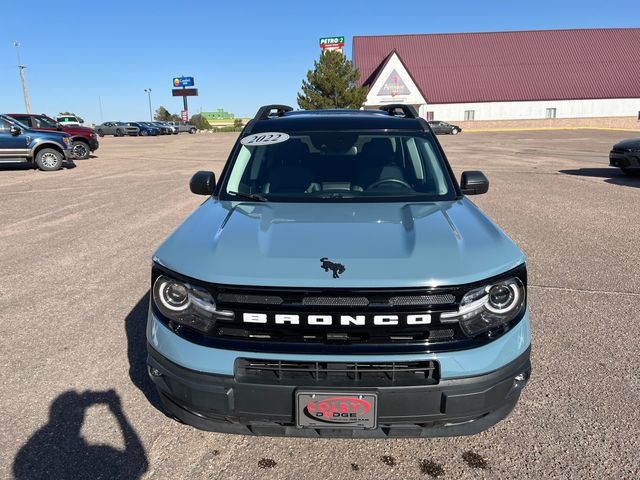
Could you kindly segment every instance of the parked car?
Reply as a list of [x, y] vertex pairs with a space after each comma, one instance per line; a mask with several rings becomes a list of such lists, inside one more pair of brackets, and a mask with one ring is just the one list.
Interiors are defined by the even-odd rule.
[[87, 127], [68, 124], [63, 125], [44, 114], [6, 114], [10, 117], [33, 129], [51, 131], [61, 131], [71, 135], [72, 144], [71, 146], [75, 158], [80, 159], [86, 159], [99, 148], [99, 144], [95, 130]]
[[130, 136], [137, 136], [139, 133], [139, 128], [128, 124], [123, 122], [105, 122], [100, 125], [96, 126], [96, 130], [97, 134], [101, 137], [105, 135], [113, 135], [119, 137], [127, 135]]
[[148, 124], [153, 126], [161, 130], [162, 134], [165, 134], [169, 135], [174, 133], [174, 129], [172, 126], [166, 125], [162, 122], [155, 121], [153, 122], [148, 122]]
[[195, 134], [198, 130], [196, 126], [187, 123], [179, 122], [168, 122], [172, 125], [178, 128], [178, 132], [181, 133], [186, 132], [191, 134]]
[[640, 138], [635, 138], [622, 141], [614, 145], [609, 155], [610, 166], [618, 167], [625, 173], [631, 175], [640, 175]]
[[61, 124], [66, 125], [73, 126], [73, 125], [77, 126], [81, 126], [84, 122], [85, 121], [81, 118], [77, 116], [73, 115], [64, 115], [56, 117], [56, 121]]
[[5, 115], [0, 115], [0, 163], [33, 163], [42, 171], [51, 171], [60, 169], [65, 161], [74, 159], [71, 147], [71, 136], [63, 132], [32, 129], [16, 120]]
[[157, 121], [153, 123], [155, 124], [159, 124], [161, 125], [169, 128], [172, 134], [178, 134], [179, 132], [177, 126], [172, 125], [168, 122], [164, 121]]
[[156, 136], [160, 134], [160, 129], [152, 126], [145, 122], [129, 122], [128, 125], [133, 127], [137, 127], [139, 131], [139, 136]]
[[435, 136], [410, 105], [387, 105], [381, 113], [358, 110], [295, 111], [286, 105], [264, 105], [239, 135], [218, 184], [213, 172], [197, 172], [190, 181], [191, 191], [207, 198], [153, 254], [147, 333], [148, 371], [170, 416], [198, 428], [229, 433], [326, 437], [454, 436], [479, 433], [505, 418], [515, 406], [530, 377], [530, 323], [527, 305], [527, 271], [524, 253], [466, 196], [487, 193], [490, 181], [479, 171], [465, 171], [459, 184]]
[[435, 134], [450, 134], [455, 135], [462, 132], [462, 128], [456, 125], [450, 124], [446, 122], [442, 121], [429, 121], [428, 123]]

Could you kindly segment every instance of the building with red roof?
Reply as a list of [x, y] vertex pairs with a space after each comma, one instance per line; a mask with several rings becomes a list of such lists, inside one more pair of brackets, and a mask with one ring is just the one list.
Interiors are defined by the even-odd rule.
[[353, 60], [361, 75], [360, 83], [369, 88], [366, 106], [378, 106], [391, 103], [413, 104], [424, 118], [454, 121], [467, 120], [506, 120], [589, 117], [638, 117], [640, 113], [640, 28], [606, 28], [600, 29], [549, 30], [475, 33], [357, 36], [353, 38]]

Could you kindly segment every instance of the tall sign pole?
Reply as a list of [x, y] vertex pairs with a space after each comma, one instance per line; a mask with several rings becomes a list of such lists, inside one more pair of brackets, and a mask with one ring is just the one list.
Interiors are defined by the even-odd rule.
[[150, 88], [145, 88], [144, 91], [148, 94], [149, 112], [150, 117], [150, 121], [153, 121], [152, 109], [151, 102], [151, 93], [152, 89]]
[[22, 87], [25, 105], [27, 113], [30, 113], [30, 107], [24, 71], [26, 67], [22, 65], [19, 52], [20, 44], [18, 41], [14, 41], [14, 46], [16, 49], [18, 64], [19, 71]]
[[187, 96], [198, 96], [198, 88], [185, 88], [188, 87], [192, 87], [196, 84], [193, 77], [182, 77], [173, 77], [173, 83], [172, 96], [183, 96], [183, 109], [181, 113], [182, 122], [186, 123], [189, 120]]

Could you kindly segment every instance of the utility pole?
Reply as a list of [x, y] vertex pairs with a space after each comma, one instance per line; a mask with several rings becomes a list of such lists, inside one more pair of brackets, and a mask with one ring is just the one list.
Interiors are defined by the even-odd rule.
[[27, 90], [26, 82], [24, 74], [24, 69], [26, 68], [21, 62], [19, 50], [20, 44], [18, 41], [14, 41], [14, 46], [16, 49], [18, 64], [19, 72], [22, 86], [25, 105], [27, 113], [30, 113], [30, 107]]
[[101, 96], [98, 97], [99, 102], [100, 118], [101, 123], [103, 123], [103, 111], [101, 99]]
[[151, 93], [152, 89], [150, 88], [145, 88], [144, 90], [148, 95], [149, 109], [150, 121], [153, 121], [152, 111], [151, 102]]

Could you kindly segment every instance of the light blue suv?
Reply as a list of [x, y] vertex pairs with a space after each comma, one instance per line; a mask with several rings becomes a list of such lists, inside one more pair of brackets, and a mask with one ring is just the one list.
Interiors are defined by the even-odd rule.
[[410, 106], [390, 105], [381, 110], [292, 111], [288, 106], [270, 105], [261, 108], [239, 136], [217, 184], [212, 172], [196, 172], [191, 181], [191, 191], [209, 197], [159, 248], [153, 258], [150, 306], [147, 329], [149, 373], [169, 414], [197, 428], [231, 433], [323, 437], [424, 437], [475, 434], [488, 428], [510, 414], [530, 376], [530, 322], [527, 307], [527, 277], [525, 257], [518, 247], [466, 197], [488, 191], [488, 179], [478, 171], [464, 172], [458, 185], [441, 147], [427, 123]]

